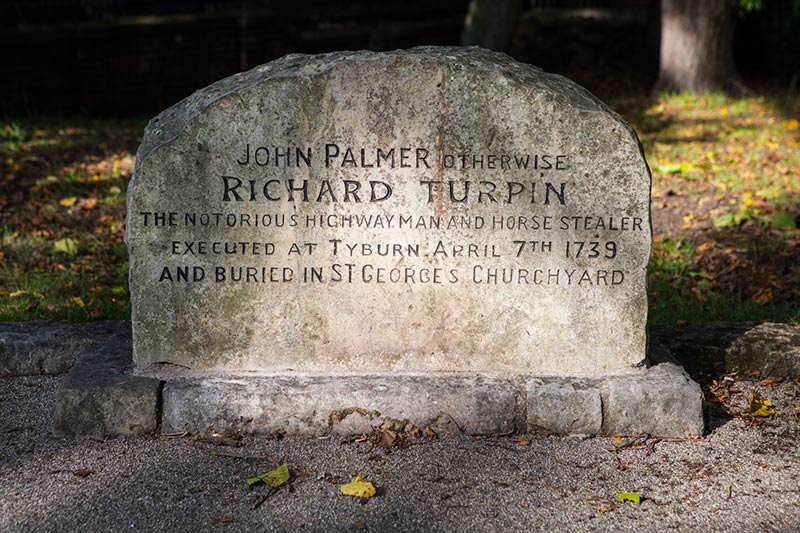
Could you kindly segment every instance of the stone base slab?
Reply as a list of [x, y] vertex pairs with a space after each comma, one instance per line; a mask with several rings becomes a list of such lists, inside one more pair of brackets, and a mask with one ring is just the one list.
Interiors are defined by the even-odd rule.
[[575, 435], [625, 435], [694, 436], [703, 434], [702, 394], [699, 386], [678, 366], [667, 362], [651, 367], [590, 376], [498, 375], [444, 373], [410, 374], [214, 374], [168, 369], [158, 375], [133, 376], [130, 355], [110, 351], [91, 354], [78, 361], [64, 382], [57, 401], [56, 430], [63, 434], [100, 438], [157, 432], [159, 419], [163, 434], [184, 433], [205, 434], [209, 433], [267, 435], [358, 435], [384, 428], [400, 431], [429, 428], [439, 434], [496, 435], [542, 432]]
[[235, 375], [171, 379], [164, 383], [162, 432], [273, 434], [277, 432], [289, 435], [361, 434], [382, 428], [401, 431], [427, 427], [440, 434], [491, 435], [542, 432], [576, 435], [614, 434], [621, 435], [697, 436], [703, 433], [702, 394], [700, 387], [677, 365], [666, 363], [649, 368], [635, 369], [587, 377], [523, 375], [431, 374], [314, 375], [300, 374]]
[[155, 433], [158, 427], [160, 401], [161, 381], [155, 378], [134, 376], [130, 352], [108, 350], [86, 354], [75, 363], [58, 392], [56, 400], [55, 427], [57, 434], [80, 436], [101, 439], [113, 437]]
[[254, 434], [358, 434], [382, 427], [404, 429], [429, 427], [438, 433], [461, 433], [479, 435], [536, 432], [583, 435], [597, 434], [683, 436], [703, 434], [702, 391], [676, 363], [663, 343], [650, 343], [649, 358], [656, 366], [603, 374], [578, 376], [434, 373], [412, 374], [209, 374], [169, 366], [152, 375], [133, 375], [129, 321], [81, 324], [54, 322], [0, 323], [0, 376], [63, 372], [72, 367], [59, 392], [56, 413], [56, 430], [62, 434], [106, 438], [125, 435], [189, 431], [193, 433], [245, 431]]

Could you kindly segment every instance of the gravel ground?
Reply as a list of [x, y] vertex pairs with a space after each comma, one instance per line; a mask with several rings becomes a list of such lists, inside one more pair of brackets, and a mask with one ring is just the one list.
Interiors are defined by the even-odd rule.
[[[225, 531], [360, 531], [532, 531], [800, 531], [800, 426], [791, 406], [800, 407], [800, 387], [795, 383], [780, 383], [772, 391], [755, 381], [737, 381], [732, 388], [731, 404], [743, 409], [753, 389], [773, 401], [781, 416], [753, 420], [749, 417], [712, 420], [712, 432], [703, 440], [616, 439], [528, 436], [528, 443], [507, 437], [405, 438], [386, 449], [373, 437], [361, 442], [350, 438], [243, 439], [240, 447], [220, 446], [187, 438], [127, 438], [102, 442], [55, 437], [52, 432], [54, 397], [62, 377], [22, 377], [0, 379], [0, 531], [192, 531], [214, 529]], [[247, 485], [246, 479], [275, 468], [272, 461], [287, 462], [292, 469], [306, 474], [295, 478], [289, 490]], [[339, 486], [360, 474], [377, 485], [378, 494], [367, 501], [340, 495]], [[643, 493], [641, 504], [617, 501], [622, 491]]]

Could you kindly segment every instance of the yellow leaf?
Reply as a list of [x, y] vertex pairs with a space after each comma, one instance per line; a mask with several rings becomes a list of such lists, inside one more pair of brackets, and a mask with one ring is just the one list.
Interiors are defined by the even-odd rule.
[[71, 297], [70, 300], [77, 305], [77, 306], [82, 308], [85, 307], [85, 303], [83, 301], [80, 297]]
[[783, 121], [783, 125], [787, 128], [791, 130], [796, 130], [800, 128], [800, 121], [794, 118], [789, 120]]
[[620, 502], [630, 501], [639, 504], [642, 498], [642, 494], [640, 493], [627, 492], [623, 492], [619, 494], [618, 498]]
[[266, 484], [273, 488], [279, 487], [289, 481], [290, 477], [288, 466], [288, 464], [284, 463], [275, 469], [254, 478], [249, 478], [247, 481], [248, 485], [252, 485], [261, 482]]
[[371, 482], [362, 480], [361, 476], [357, 476], [353, 481], [340, 487], [341, 493], [348, 496], [363, 498], [370, 498], [375, 495], [376, 491], [375, 487]]
[[722, 116], [726, 116], [728, 113], [728, 109], [726, 108], [721, 108], [719, 111], [719, 112]]
[[15, 298], [23, 295], [27, 293], [27, 291], [21, 290], [16, 290], [18, 291], [11, 292], [9, 295], [10, 298]]
[[59, 202], [60, 205], [65, 207], [69, 207], [73, 205], [77, 202], [77, 197], [65, 197], [67, 198], [62, 198]]
[[758, 393], [754, 392], [750, 395], [749, 404], [749, 415], [756, 417], [768, 417], [775, 414], [775, 410], [771, 401], [765, 398], [762, 398]]

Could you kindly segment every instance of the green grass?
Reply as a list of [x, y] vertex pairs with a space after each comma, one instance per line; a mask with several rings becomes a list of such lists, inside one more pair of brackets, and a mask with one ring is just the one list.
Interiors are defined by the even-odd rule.
[[39, 119], [11, 121], [0, 129], [0, 320], [62, 319], [76, 321], [129, 318], [130, 308], [127, 286], [127, 253], [123, 240], [127, 184], [133, 169], [133, 157], [146, 121], [140, 119]]
[[692, 270], [692, 266], [700, 256], [693, 241], [667, 241], [655, 244], [648, 268], [648, 292], [649, 306], [648, 323], [655, 324], [696, 323], [723, 321], [760, 321], [765, 320], [792, 323], [800, 323], [800, 309], [795, 302], [758, 303], [745, 294], [714, 291], [712, 282], [706, 273]]

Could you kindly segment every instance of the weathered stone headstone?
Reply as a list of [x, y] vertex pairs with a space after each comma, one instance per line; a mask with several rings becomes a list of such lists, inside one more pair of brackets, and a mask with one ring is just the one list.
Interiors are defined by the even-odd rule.
[[646, 272], [651, 242], [649, 211], [650, 174], [635, 134], [627, 124], [584, 89], [566, 79], [481, 49], [422, 48], [392, 53], [348, 52], [314, 56], [290, 56], [213, 84], [159, 115], [147, 128], [128, 195], [127, 239], [130, 255], [134, 359], [139, 370], [164, 362], [194, 369], [337, 372], [435, 371], [592, 372], [633, 367], [645, 358]]

